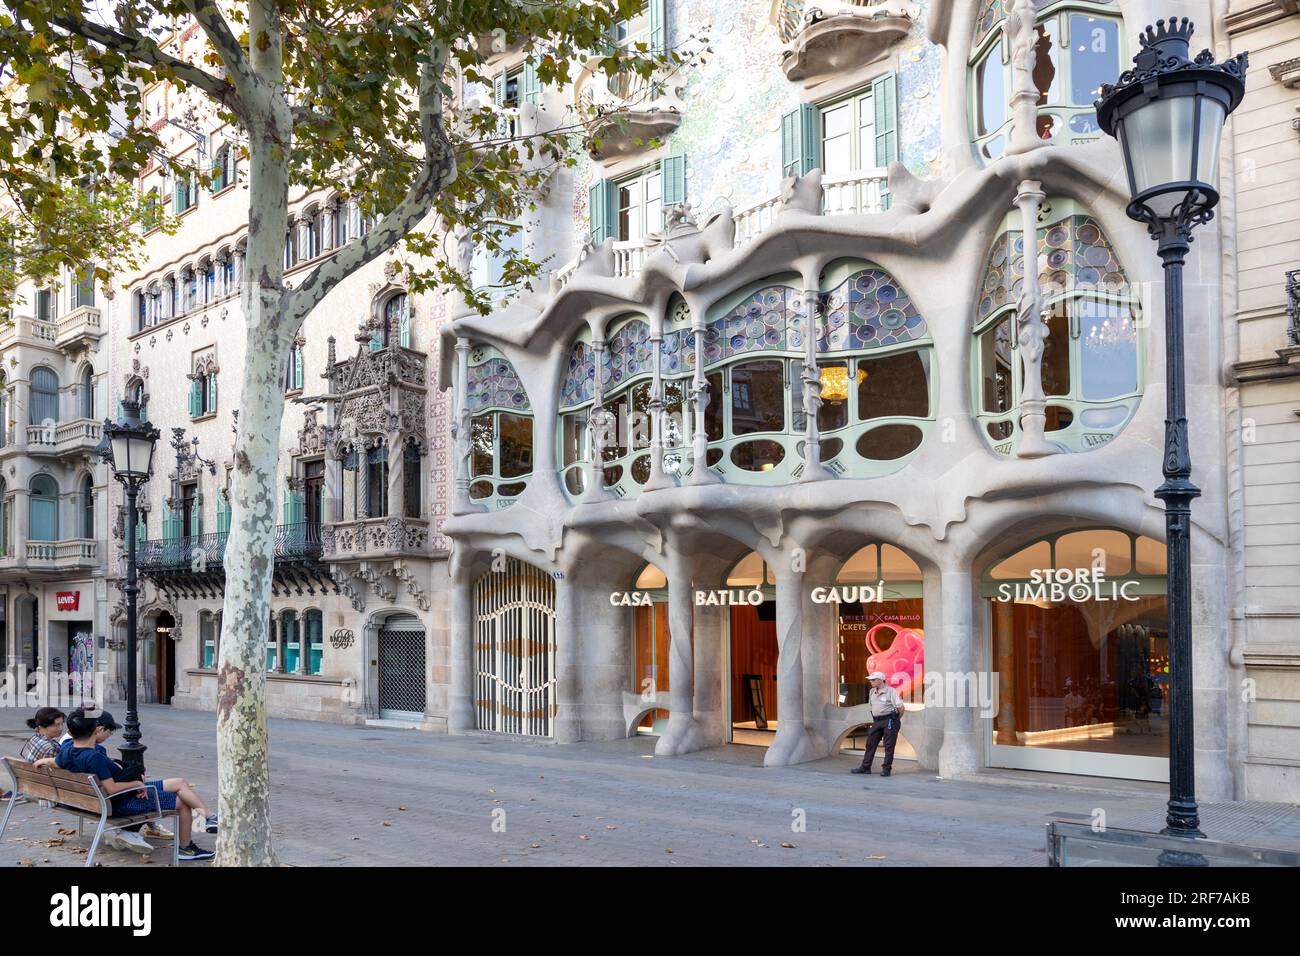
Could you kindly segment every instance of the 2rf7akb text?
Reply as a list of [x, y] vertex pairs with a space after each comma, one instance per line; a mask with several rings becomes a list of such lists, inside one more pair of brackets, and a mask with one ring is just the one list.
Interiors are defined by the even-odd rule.
[[1231, 892], [1221, 891], [1195, 891], [1188, 893], [1174, 891], [1166, 893], [1143, 894], [1135, 893], [1121, 893], [1121, 903], [1144, 905], [1151, 907], [1163, 904], [1189, 904], [1194, 905], [1217, 904], [1250, 904], [1250, 894], [1246, 891]]

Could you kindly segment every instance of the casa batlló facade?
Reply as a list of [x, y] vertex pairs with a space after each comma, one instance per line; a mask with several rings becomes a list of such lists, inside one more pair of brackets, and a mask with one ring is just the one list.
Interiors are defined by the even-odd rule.
[[[274, 608], [266, 639], [271, 714], [348, 722], [393, 721], [438, 731], [527, 734], [563, 743], [653, 733], [664, 756], [732, 742], [765, 747], [769, 766], [815, 760], [861, 739], [867, 672], [883, 669], [911, 702], [899, 749], [942, 775], [1009, 767], [1155, 780], [1167, 778], [1169, 694], [1162, 510], [1156, 498], [1164, 419], [1163, 289], [1153, 243], [1128, 216], [1119, 147], [1096, 128], [1096, 89], [1128, 67], [1140, 29], [1173, 11], [1148, 3], [887, 2], [868, 6], [654, 0], [618, 39], [683, 46], [704, 34], [713, 51], [660, 84], [609, 83], [590, 64], [564, 90], [541, 86], [522, 49], [494, 49], [492, 88], [465, 85], [462, 96], [507, 106], [513, 133], [563, 125], [575, 103], [622, 107], [575, 169], [558, 169], [521, 223], [520, 243], [549, 270], [531, 290], [499, 290], [500, 265], [464, 244], [462, 265], [498, 304], [482, 317], [452, 296], [406, 294], [391, 255], [346, 281], [308, 318], [286, 367]], [[1296, 196], [1251, 200], [1260, 178], [1296, 172], [1300, 146], [1290, 122], [1300, 94], [1268, 66], [1300, 56], [1294, 9], [1182, 3], [1204, 46], [1253, 53], [1246, 100], [1221, 145], [1222, 209], [1188, 257], [1188, 388], [1198, 499], [1193, 528], [1197, 792], [1204, 798], [1296, 799], [1300, 650], [1284, 578], [1296, 545], [1296, 431], [1285, 286], [1289, 252], [1256, 236], [1296, 220]], [[236, 136], [161, 85], [150, 91], [150, 116], [174, 151], [220, 173], [211, 190], [144, 170], [139, 185], [180, 221], [176, 233], [148, 232], [146, 267], [120, 279], [105, 309], [108, 405], [136, 397], [163, 432], [141, 522], [141, 686], [144, 698], [213, 709], [236, 396], [221, 374], [242, 362], [241, 242], [248, 218]], [[290, 277], [369, 228], [343, 197], [293, 195], [285, 248]], [[98, 534], [116, 579], [125, 518], [114, 487]], [[104, 624], [110, 649], [125, 639], [121, 592], [110, 586]], [[1244, 422], [1271, 429], [1265, 457]]]

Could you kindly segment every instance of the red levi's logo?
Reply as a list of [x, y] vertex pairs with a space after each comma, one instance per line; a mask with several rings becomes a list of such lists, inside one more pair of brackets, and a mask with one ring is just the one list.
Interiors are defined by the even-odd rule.
[[78, 611], [80, 591], [72, 591], [70, 592], [56, 592], [56, 609], [59, 611]]

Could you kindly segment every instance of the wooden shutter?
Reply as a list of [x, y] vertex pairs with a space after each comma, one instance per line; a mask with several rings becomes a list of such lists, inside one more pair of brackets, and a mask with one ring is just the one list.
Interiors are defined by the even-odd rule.
[[302, 389], [304, 385], [303, 353], [301, 347], [296, 347], [293, 351], [293, 380], [295, 389]]
[[[410, 299], [407, 295], [403, 297], [400, 321], [400, 345], [404, 348], [411, 348], [410, 329]], [[301, 351], [299, 353], [298, 379], [301, 387]]]
[[872, 90], [875, 130], [875, 167], [880, 168], [885, 167], [898, 159], [896, 74], [890, 73], [879, 78], [872, 83]]
[[208, 394], [210, 406], [206, 411], [215, 412], [218, 406], [218, 396], [217, 375], [215, 372], [209, 374], [208, 378], [209, 384]]
[[648, 45], [652, 51], [666, 49], [666, 19], [665, 0], [648, 0], [647, 9], [649, 21], [649, 30]]
[[217, 527], [216, 529], [218, 534], [228, 534], [230, 528], [231, 510], [229, 505], [224, 496], [218, 493], [217, 498]]
[[202, 404], [201, 383], [198, 378], [193, 378], [191, 382], [189, 402], [189, 412], [192, 418], [197, 418], [201, 416], [202, 412]]
[[783, 115], [781, 124], [782, 140], [782, 176], [802, 176], [821, 165], [819, 125], [820, 118], [818, 108], [810, 104], [801, 104], [798, 108]]
[[661, 206], [666, 210], [669, 206], [683, 204], [686, 199], [686, 157], [680, 153], [663, 158], [660, 162], [661, 186]]
[[527, 103], [535, 106], [540, 104], [541, 84], [537, 75], [536, 66], [530, 61], [525, 61], [519, 83], [520, 97], [520, 103]]
[[507, 77], [504, 71], [493, 78], [493, 100], [494, 104], [497, 108], [501, 108], [505, 106], [506, 94], [506, 85]]
[[589, 212], [592, 238], [595, 243], [599, 244], [610, 238], [617, 238], [617, 188], [613, 182], [602, 179], [593, 183], [589, 192]]
[[164, 500], [163, 507], [163, 515], [162, 519], [163, 537], [164, 541], [173, 541], [178, 540], [180, 528], [179, 515], [174, 513]]
[[191, 507], [190, 519], [191, 525], [191, 531], [193, 536], [198, 536], [202, 534], [202, 500], [200, 495], [196, 494]]

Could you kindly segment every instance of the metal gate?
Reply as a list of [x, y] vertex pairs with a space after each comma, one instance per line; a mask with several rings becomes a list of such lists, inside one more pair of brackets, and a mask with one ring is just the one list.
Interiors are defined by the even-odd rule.
[[555, 583], [546, 572], [511, 557], [502, 571], [484, 573], [475, 586], [475, 667], [477, 728], [484, 730], [539, 736], [552, 736], [556, 702], [555, 623]]
[[382, 625], [378, 633], [378, 703], [381, 717], [423, 717], [426, 707], [425, 632], [411, 617], [412, 626], [401, 620], [389, 620]]

